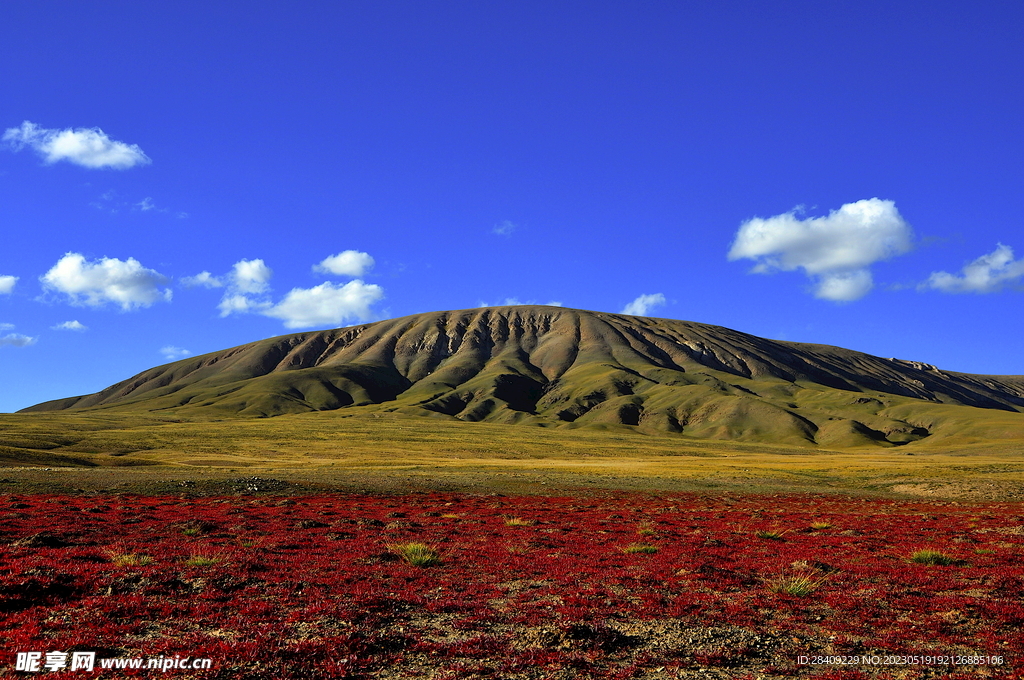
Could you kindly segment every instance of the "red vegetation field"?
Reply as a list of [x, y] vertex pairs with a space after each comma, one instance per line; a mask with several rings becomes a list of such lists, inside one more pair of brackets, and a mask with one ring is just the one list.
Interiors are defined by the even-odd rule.
[[[561, 498], [413, 494], [399, 497], [342, 496], [193, 498], [130, 496], [0, 496], [0, 675], [13, 672], [16, 651], [87, 650], [109, 657], [188, 655], [213, 658], [212, 671], [168, 671], [168, 678], [539, 678], [818, 677], [827, 678], [1024, 677], [1018, 669], [1024, 645], [1024, 508], [1008, 504], [966, 505], [805, 496], [713, 497], [692, 495]], [[435, 549], [440, 564], [412, 566], [395, 553], [410, 541]], [[873, 656], [879, 664], [799, 664], [799, 658]], [[941, 554], [917, 559], [948, 564], [917, 563], [910, 556], [921, 549]], [[95, 671], [98, 677], [123, 677], [136, 671]], [[47, 677], [91, 677], [90, 673], [62, 671]]]

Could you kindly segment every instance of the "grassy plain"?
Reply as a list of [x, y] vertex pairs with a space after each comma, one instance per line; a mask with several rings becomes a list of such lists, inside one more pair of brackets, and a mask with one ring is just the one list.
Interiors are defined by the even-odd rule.
[[[929, 437], [901, 445], [834, 448], [700, 439], [618, 425], [534, 427], [393, 414], [359, 408], [258, 418], [200, 418], [117, 409], [0, 415], [0, 504], [8, 508], [0, 547], [10, 568], [0, 578], [0, 632], [16, 649], [97, 648], [112, 658], [181, 653], [213, 659], [219, 670], [189, 677], [372, 678], [633, 678], [840, 677], [797, 662], [801, 655], [905, 654], [987, 654], [985, 665], [939, 676], [946, 668], [902, 668], [900, 678], [1019, 677], [1021, 502], [1024, 498], [1024, 439], [1013, 436], [1021, 414], [957, 407]], [[886, 668], [865, 667], [846, 677], [892, 677]]]
[[209, 485], [211, 492], [237, 479], [256, 476], [290, 482], [293, 491], [336, 489], [367, 491], [455, 490], [545, 494], [602, 489], [666, 491], [821, 492], [991, 500], [1024, 500], [1024, 441], [1016, 439], [986, 440], [967, 437], [915, 442], [894, 448], [870, 447], [831, 449], [693, 439], [680, 435], [643, 433], [627, 426], [572, 428], [525, 427], [373, 413], [348, 408], [342, 412], [305, 413], [258, 419], [186, 420], [120, 411], [0, 415], [0, 473], [6, 491], [86, 489], [167, 490], [167, 485]]

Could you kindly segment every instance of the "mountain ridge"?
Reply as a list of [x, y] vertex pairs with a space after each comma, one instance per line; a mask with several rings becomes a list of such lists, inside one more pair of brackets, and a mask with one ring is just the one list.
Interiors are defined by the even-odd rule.
[[764, 339], [727, 328], [692, 322], [541, 306], [509, 306], [427, 313], [343, 328], [284, 335], [155, 367], [96, 393], [41, 403], [21, 412], [79, 409], [131, 408], [152, 411], [258, 416], [349, 408], [464, 420], [556, 426], [619, 426], [712, 439], [773, 440], [810, 445], [897, 446], [929, 436], [934, 428], [928, 422], [900, 417], [906, 401], [1017, 412], [1024, 412], [1024, 377], [978, 375], [946, 371], [921, 362], [882, 358], [838, 347]]

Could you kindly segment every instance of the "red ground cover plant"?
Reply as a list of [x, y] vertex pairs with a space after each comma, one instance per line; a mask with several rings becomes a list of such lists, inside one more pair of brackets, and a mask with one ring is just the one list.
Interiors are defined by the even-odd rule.
[[[715, 497], [694, 495], [563, 498], [413, 494], [397, 497], [330, 495], [297, 498], [0, 495], [0, 675], [13, 672], [16, 651], [97, 650], [105, 657], [182, 656], [213, 658], [210, 671], [169, 671], [178, 678], [575, 678], [796, 677], [845, 678], [1018, 677], [1024, 636], [1024, 509], [1018, 504], [913, 503], [814, 496]], [[802, 664], [799, 658], [872, 656], [889, 657], [890, 664]], [[428, 567], [411, 564], [404, 547], [413, 542], [434, 554]], [[912, 561], [920, 549], [940, 553], [947, 564]], [[148, 675], [154, 671], [95, 671], [101, 677]], [[946, 659], [895, 662], [898, 657], [960, 657], [953, 665]], [[84, 672], [57, 671], [48, 677], [87, 677]]]

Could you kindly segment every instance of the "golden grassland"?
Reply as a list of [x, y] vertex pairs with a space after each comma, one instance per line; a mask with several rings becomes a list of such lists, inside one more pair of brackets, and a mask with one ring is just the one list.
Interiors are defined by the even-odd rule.
[[[460, 488], [479, 490], [549, 493], [571, 489], [716, 490], [743, 492], [813, 491], [1024, 500], [1024, 437], [992, 439], [966, 435], [937, 437], [890, 448], [872, 447], [834, 449], [694, 439], [679, 435], [644, 433], [632, 427], [542, 428], [400, 416], [353, 410], [298, 414], [256, 419], [190, 420], [119, 411], [0, 414], [0, 473], [10, 490], [21, 480], [89, 488], [138, 485], [148, 480], [197, 480], [264, 475], [317, 487], [405, 489]], [[992, 432], [1005, 420], [1015, 430], [1021, 414], [970, 408], [971, 416]], [[972, 432], [977, 428], [964, 426], [955, 432]]]

